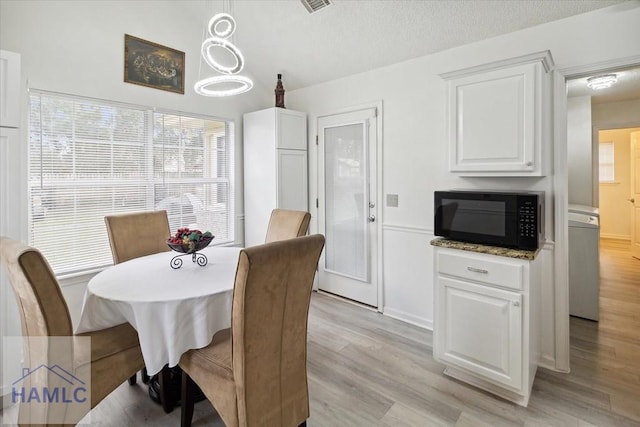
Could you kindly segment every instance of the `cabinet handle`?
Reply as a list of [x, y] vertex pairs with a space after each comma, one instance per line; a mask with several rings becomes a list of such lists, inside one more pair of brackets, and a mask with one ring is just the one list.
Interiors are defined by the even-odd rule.
[[520, 302], [518, 301], [513, 301], [513, 305], [514, 307], [518, 307], [520, 306]]
[[489, 273], [488, 270], [475, 268], [473, 267], [467, 267], [467, 270], [478, 273], [487, 274]]

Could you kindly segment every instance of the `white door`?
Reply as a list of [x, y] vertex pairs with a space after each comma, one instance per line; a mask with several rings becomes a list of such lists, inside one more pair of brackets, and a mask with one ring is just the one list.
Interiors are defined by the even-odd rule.
[[325, 248], [319, 264], [319, 289], [372, 306], [378, 307], [377, 252], [377, 167], [377, 120], [375, 107], [361, 110], [318, 118], [318, 221], [319, 229], [326, 239]]
[[640, 259], [640, 132], [633, 132], [630, 134], [631, 142], [631, 196], [629, 200], [633, 205], [631, 244], [631, 253], [633, 257]]

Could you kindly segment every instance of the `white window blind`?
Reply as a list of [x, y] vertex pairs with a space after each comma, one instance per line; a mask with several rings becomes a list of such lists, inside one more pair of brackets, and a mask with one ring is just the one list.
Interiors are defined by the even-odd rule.
[[30, 244], [40, 249], [50, 262], [56, 274], [71, 274], [98, 268], [113, 263], [104, 220], [106, 214], [161, 209], [168, 211], [171, 233], [184, 226], [212, 232], [215, 236], [214, 244], [234, 242], [233, 157], [233, 144], [227, 136], [232, 134], [232, 123], [218, 119], [155, 111], [151, 108], [42, 92], [32, 91], [30, 95], [29, 156]]
[[599, 182], [607, 183], [611, 183], [615, 181], [614, 154], [614, 142], [601, 142], [599, 145]]

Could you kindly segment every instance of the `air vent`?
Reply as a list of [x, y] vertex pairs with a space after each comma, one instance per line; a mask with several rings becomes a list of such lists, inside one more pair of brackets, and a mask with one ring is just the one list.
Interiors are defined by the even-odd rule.
[[301, 1], [309, 13], [313, 13], [327, 6], [331, 5], [331, 1], [329, 0], [301, 0]]

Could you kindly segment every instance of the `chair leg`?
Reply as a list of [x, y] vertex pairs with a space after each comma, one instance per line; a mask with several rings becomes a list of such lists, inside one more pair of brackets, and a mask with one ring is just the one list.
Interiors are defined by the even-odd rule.
[[129, 385], [131, 386], [135, 385], [137, 381], [137, 377], [135, 373], [134, 375], [129, 378], [128, 381]]
[[190, 427], [191, 425], [194, 409], [194, 405], [195, 401], [194, 396], [195, 383], [193, 381], [186, 372], [182, 371], [182, 375], [181, 398], [181, 427]]
[[299, 426], [300, 427], [306, 427], [306, 420], [302, 422]]

